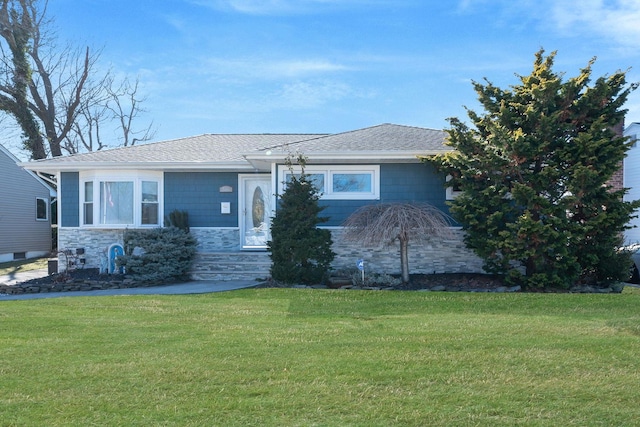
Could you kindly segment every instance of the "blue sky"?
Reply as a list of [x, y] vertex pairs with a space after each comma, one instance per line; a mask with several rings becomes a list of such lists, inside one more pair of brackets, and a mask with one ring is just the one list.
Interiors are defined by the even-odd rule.
[[[157, 127], [156, 141], [209, 133], [289, 133], [342, 132], [387, 122], [440, 129], [447, 127], [447, 117], [467, 118], [463, 106], [478, 109], [471, 81], [487, 78], [501, 87], [519, 83], [515, 74], [529, 74], [536, 51], [542, 47], [548, 52], [557, 50], [556, 69], [574, 77], [595, 55], [595, 77], [631, 68], [628, 81], [640, 81], [640, 0], [440, 0], [50, 0], [49, 16], [55, 18], [59, 39], [103, 49], [100, 66], [140, 79], [141, 91], [149, 97], [144, 105], [148, 112], [141, 120], [153, 120]], [[629, 98], [627, 122], [640, 121], [640, 90]]]

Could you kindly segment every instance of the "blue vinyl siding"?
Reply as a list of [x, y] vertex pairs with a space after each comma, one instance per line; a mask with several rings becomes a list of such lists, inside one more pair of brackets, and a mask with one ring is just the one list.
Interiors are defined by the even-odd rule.
[[380, 201], [362, 200], [326, 200], [319, 203], [327, 208], [321, 212], [321, 216], [330, 217], [329, 222], [322, 225], [331, 226], [340, 226], [347, 217], [357, 209], [362, 206], [373, 203], [410, 202], [426, 202], [438, 208], [447, 213], [449, 212], [446, 202], [446, 194], [444, 186], [444, 176], [440, 174], [429, 164], [380, 164]]
[[61, 214], [60, 225], [63, 227], [78, 227], [80, 223], [79, 214], [79, 172], [63, 172], [61, 175], [61, 182], [59, 186], [61, 205]]
[[[174, 210], [187, 210], [189, 217], [189, 225], [193, 227], [238, 227], [238, 174], [230, 172], [215, 173], [211, 172], [165, 172], [164, 177], [164, 215], [166, 216]], [[231, 202], [231, 214], [221, 214], [221, 202]], [[223, 186], [229, 186], [233, 188], [233, 193], [222, 193], [218, 190]]]

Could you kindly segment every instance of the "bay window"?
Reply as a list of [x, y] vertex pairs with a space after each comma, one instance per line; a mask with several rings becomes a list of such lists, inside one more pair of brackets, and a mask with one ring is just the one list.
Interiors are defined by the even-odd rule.
[[154, 226], [160, 226], [160, 202], [161, 174], [144, 172], [132, 173], [113, 171], [114, 172], [86, 173], [81, 173], [82, 189], [81, 195], [82, 217], [82, 224], [86, 226], [105, 227]]

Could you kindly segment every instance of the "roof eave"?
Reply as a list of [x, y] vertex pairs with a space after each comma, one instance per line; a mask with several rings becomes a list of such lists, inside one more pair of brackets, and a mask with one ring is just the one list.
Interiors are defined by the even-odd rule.
[[[439, 150], [409, 151], [379, 151], [369, 152], [355, 151], [347, 152], [343, 151], [327, 152], [310, 152], [302, 154], [311, 162], [325, 161], [338, 162], [367, 161], [419, 161], [420, 157], [445, 153], [453, 150], [444, 148]], [[271, 163], [276, 162], [280, 162], [286, 158], [290, 153], [282, 151], [272, 151], [268, 153], [257, 153], [244, 156], [249, 162], [259, 164], [266, 162]]]
[[245, 161], [211, 162], [110, 162], [79, 162], [57, 163], [50, 164], [29, 162], [19, 164], [26, 169], [38, 172], [52, 173], [63, 172], [95, 170], [169, 170], [248, 170], [252, 171], [256, 169], [250, 164]]
[[[23, 162], [18, 164], [27, 170], [44, 173], [51, 173], [96, 170], [149, 170], [182, 171], [186, 170], [263, 171], [269, 171], [272, 163], [282, 162], [290, 153], [280, 150], [248, 154], [244, 156], [245, 160], [218, 162], [182, 161], [141, 162], [93, 161], [64, 162], [58, 161], [46, 162]], [[452, 149], [443, 148], [434, 150], [396, 151], [349, 151], [315, 152], [303, 153], [309, 162], [348, 163], [373, 162], [419, 162], [421, 157], [448, 152]]]

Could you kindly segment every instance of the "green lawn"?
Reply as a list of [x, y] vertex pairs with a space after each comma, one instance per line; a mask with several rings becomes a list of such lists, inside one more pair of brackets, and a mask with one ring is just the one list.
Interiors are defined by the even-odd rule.
[[498, 294], [258, 289], [205, 295], [71, 298], [0, 302], [0, 424], [4, 426], [364, 426], [640, 426], [640, 292], [611, 295], [543, 294]]

